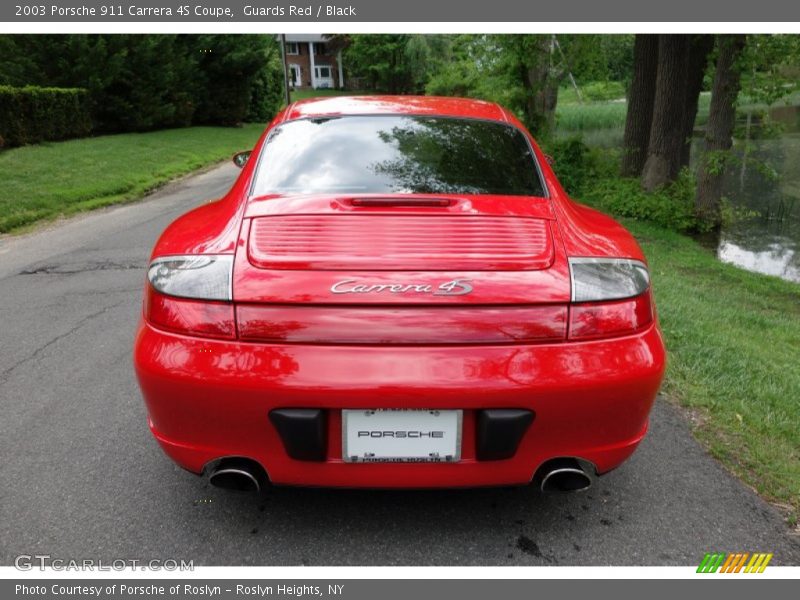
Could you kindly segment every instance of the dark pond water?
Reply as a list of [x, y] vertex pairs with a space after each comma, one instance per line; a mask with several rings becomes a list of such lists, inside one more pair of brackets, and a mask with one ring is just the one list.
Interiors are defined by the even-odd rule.
[[780, 277], [800, 283], [800, 131], [784, 132], [777, 137], [755, 141], [751, 156], [761, 163], [768, 165], [777, 172], [777, 179], [765, 176], [761, 170], [751, 165], [744, 168], [733, 169], [727, 174], [724, 192], [732, 206], [750, 215], [737, 217], [721, 231], [717, 254], [720, 259], [746, 269]]
[[[746, 167], [732, 168], [726, 176], [724, 195], [737, 214], [732, 223], [723, 227], [717, 247], [717, 254], [720, 260], [754, 271], [776, 276], [800, 283], [800, 106], [782, 106], [771, 109], [772, 121], [781, 123], [782, 133], [762, 139], [754, 139], [749, 157], [774, 169], [778, 179], [765, 176], [752, 160], [745, 161]], [[623, 132], [621, 128], [591, 130], [583, 133], [584, 140], [590, 145], [602, 147], [621, 147]], [[701, 140], [698, 136], [694, 142], [693, 156], [698, 156], [701, 148]], [[743, 144], [738, 140], [733, 148], [741, 157]], [[758, 130], [754, 129], [754, 135], [758, 135]]]

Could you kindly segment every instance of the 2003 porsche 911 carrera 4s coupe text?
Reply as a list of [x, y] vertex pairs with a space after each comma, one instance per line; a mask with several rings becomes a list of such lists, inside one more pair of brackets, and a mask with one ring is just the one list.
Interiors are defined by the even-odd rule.
[[207, 474], [217, 486], [257, 490], [269, 482], [280, 484], [387, 488], [453, 487], [536, 483], [546, 490], [579, 490], [629, 457], [647, 432], [648, 416], [663, 375], [666, 353], [657, 323], [646, 261], [634, 238], [617, 222], [568, 198], [536, 143], [512, 113], [492, 103], [452, 98], [362, 97], [308, 100], [292, 104], [275, 118], [251, 153], [236, 155], [242, 172], [226, 197], [190, 211], [170, 225], [156, 244], [148, 270], [143, 315], [136, 340], [135, 365], [153, 433], [165, 452], [186, 470]]

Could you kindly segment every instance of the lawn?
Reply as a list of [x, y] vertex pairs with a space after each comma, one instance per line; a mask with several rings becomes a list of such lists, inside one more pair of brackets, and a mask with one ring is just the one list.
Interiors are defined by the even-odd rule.
[[[562, 88], [559, 93], [559, 98], [556, 108], [556, 117], [557, 129], [562, 133], [578, 133], [601, 129], [612, 129], [624, 126], [627, 112], [627, 106], [624, 96], [624, 91], [618, 96], [619, 88], [611, 86], [603, 92], [596, 92], [585, 97], [583, 102], [579, 102], [573, 88]], [[699, 97], [696, 125], [704, 125], [708, 119], [710, 100], [710, 93], [704, 92]], [[592, 97], [601, 99], [592, 101]]]
[[240, 128], [197, 127], [159, 131], [148, 133], [112, 135], [22, 147], [0, 152], [0, 232], [10, 232], [36, 222], [112, 204], [134, 200], [172, 179], [225, 159], [237, 151], [252, 148], [265, 126], [259, 124], [248, 124]]
[[766, 498], [790, 509], [789, 522], [795, 525], [800, 511], [800, 333], [800, 285], [753, 273], [719, 262], [712, 253], [688, 238], [654, 226], [636, 222], [625, 222], [641, 243], [650, 263], [656, 300], [669, 354], [669, 363], [664, 392], [669, 399], [691, 410], [696, 435], [718, 459]]
[[290, 92], [290, 97], [292, 101], [318, 97], [344, 96], [361, 95], [367, 93], [362, 91], [343, 90], [333, 89], [306, 89], [302, 90], [295, 90]]

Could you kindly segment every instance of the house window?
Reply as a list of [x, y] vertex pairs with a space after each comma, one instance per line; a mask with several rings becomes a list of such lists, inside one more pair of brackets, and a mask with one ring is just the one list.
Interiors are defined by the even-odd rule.
[[319, 66], [315, 67], [316, 77], [319, 79], [329, 79], [332, 77], [331, 70], [330, 66]]
[[300, 55], [298, 43], [294, 42], [286, 42], [285, 46], [287, 55]]
[[327, 47], [325, 43], [315, 43], [314, 46], [314, 54], [317, 55], [326, 55], [327, 53]]

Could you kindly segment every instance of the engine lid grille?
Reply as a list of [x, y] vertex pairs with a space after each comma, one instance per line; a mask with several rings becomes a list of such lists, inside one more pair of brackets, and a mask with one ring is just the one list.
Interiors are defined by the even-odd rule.
[[548, 268], [555, 257], [549, 221], [537, 218], [470, 215], [402, 215], [390, 214], [336, 215], [285, 215], [253, 218], [248, 250], [249, 260], [254, 266], [265, 269], [320, 270], [466, 270], [535, 270]]

